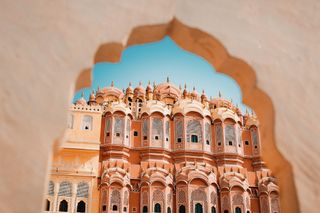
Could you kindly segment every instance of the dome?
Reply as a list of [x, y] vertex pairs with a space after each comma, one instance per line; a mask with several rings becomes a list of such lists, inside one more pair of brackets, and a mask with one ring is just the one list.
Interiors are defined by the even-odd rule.
[[95, 101], [95, 96], [93, 90], [92, 93], [90, 95], [89, 101]]
[[102, 95], [106, 97], [109, 96], [114, 96], [120, 98], [120, 99], [123, 98], [124, 94], [121, 90], [112, 86], [110, 87], [104, 88], [100, 91]]
[[131, 82], [130, 81], [128, 88], [126, 90], [126, 94], [133, 94], [133, 90], [131, 86]]
[[159, 96], [163, 98], [166, 97], [172, 97], [176, 99], [178, 99], [180, 97], [181, 91], [177, 87], [170, 83], [166, 82], [167, 83], [162, 83], [156, 86], [154, 93], [161, 95]]
[[82, 105], [83, 106], [87, 104], [86, 99], [85, 101], [84, 97], [82, 97], [76, 101], [76, 105]]
[[147, 86], [146, 91], [148, 94], [150, 92], [151, 94], [152, 90], [152, 85], [151, 87], [150, 80]]
[[144, 95], [145, 94], [145, 90], [140, 81], [138, 88], [137, 86], [134, 90], [134, 95], [137, 96]]
[[202, 92], [201, 99], [206, 100], [207, 100], [207, 97], [204, 90]]
[[198, 96], [198, 94], [196, 90], [195, 91], [195, 87], [193, 87], [193, 90], [191, 94], [192, 97], [197, 98]]

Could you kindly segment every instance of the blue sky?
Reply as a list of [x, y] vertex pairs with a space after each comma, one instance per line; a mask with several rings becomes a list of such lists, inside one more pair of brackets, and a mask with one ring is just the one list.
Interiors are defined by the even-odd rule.
[[222, 97], [228, 99], [232, 99], [234, 104], [238, 104], [244, 113], [246, 106], [242, 104], [241, 97], [241, 92], [239, 87], [233, 79], [223, 74], [216, 72], [214, 68], [206, 61], [202, 58], [196, 55], [182, 49], [172, 40], [168, 36], [158, 42], [141, 45], [137, 45], [129, 47], [123, 52], [120, 63], [99, 63], [94, 66], [92, 87], [80, 90], [74, 96], [74, 101], [81, 97], [83, 91], [87, 100], [92, 90], [96, 90], [99, 85], [101, 88], [109, 86], [113, 80], [116, 87], [126, 89], [129, 82], [132, 82], [132, 87], [138, 86], [139, 82], [145, 87], [149, 81], [158, 83], [165, 82], [168, 76], [171, 82], [177, 85], [177, 86], [187, 84], [187, 89], [191, 91], [194, 86], [200, 95], [204, 88], [207, 97], [217, 97], [220, 90]]

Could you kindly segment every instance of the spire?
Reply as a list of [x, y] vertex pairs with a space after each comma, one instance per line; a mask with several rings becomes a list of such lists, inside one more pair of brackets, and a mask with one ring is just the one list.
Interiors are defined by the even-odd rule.
[[219, 98], [223, 97], [222, 96], [220, 90], [219, 91]]
[[171, 82], [169, 80], [169, 75], [167, 78], [167, 83]]
[[111, 87], [114, 87], [114, 81], [111, 82]]
[[185, 82], [184, 89], [188, 88], [187, 87], [187, 84]]
[[154, 89], [156, 86], [156, 82], [154, 80], [153, 85]]

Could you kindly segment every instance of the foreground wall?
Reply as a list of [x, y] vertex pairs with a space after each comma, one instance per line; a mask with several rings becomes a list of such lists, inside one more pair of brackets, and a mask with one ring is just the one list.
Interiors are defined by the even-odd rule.
[[274, 105], [276, 117], [275, 131], [278, 148], [293, 165], [294, 178], [297, 190], [301, 212], [317, 212], [316, 201], [320, 199], [319, 190], [320, 165], [319, 161], [320, 147], [318, 140], [320, 129], [318, 124], [320, 100], [317, 93], [320, 89], [318, 82], [320, 65], [318, 58], [320, 54], [319, 9], [319, 1], [311, 0], [307, 2], [277, 1], [254, 2], [250, 1], [139, 1], [133, 4], [129, 2], [101, 1], [90, 2], [86, 1], [16, 1], [2, 0], [0, 12], [1, 63], [0, 98], [1, 102], [0, 111], [1, 124], [0, 129], [0, 212], [40, 212], [42, 199], [48, 167], [48, 158], [53, 148], [52, 142], [61, 140], [67, 121], [67, 108], [73, 93], [75, 80], [80, 72], [92, 66], [95, 51], [101, 43], [114, 42], [125, 43], [132, 28], [140, 25], [164, 23], [169, 21], [175, 16], [185, 24], [205, 31], [219, 39], [231, 54], [248, 62], [256, 71], [258, 86], [270, 96]]

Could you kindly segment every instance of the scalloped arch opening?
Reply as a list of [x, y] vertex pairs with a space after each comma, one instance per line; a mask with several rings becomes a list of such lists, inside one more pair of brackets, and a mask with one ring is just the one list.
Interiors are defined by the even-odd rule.
[[[259, 118], [261, 128], [262, 156], [273, 173], [277, 177], [281, 191], [280, 195], [281, 207], [281, 212], [299, 212], [299, 205], [297, 197], [292, 168], [290, 164], [278, 150], [276, 146], [274, 132], [275, 114], [272, 102], [267, 94], [258, 88], [256, 80], [255, 71], [244, 61], [230, 55], [224, 46], [215, 38], [211, 35], [198, 29], [186, 26], [175, 18], [168, 23], [155, 25], [149, 25], [137, 27], [133, 29], [128, 38], [126, 45], [119, 43], [106, 43], [99, 46], [94, 57], [94, 64], [105, 62], [119, 62], [123, 51], [129, 46], [142, 44], [159, 41], [168, 35], [179, 47], [203, 58], [214, 67], [216, 71], [227, 75], [235, 80], [240, 87], [242, 94], [242, 99], [243, 103], [252, 108]], [[81, 72], [76, 81], [75, 90], [90, 86], [91, 78], [91, 68], [86, 68]]]

